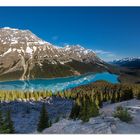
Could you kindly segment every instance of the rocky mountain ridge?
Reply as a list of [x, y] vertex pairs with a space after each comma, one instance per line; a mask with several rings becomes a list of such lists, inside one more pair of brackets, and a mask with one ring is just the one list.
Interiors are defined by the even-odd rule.
[[115, 60], [112, 62], [111, 63], [119, 66], [131, 68], [140, 69], [140, 57], [126, 57], [128, 58], [124, 58], [119, 60]]
[[25, 80], [23, 79], [38, 78], [58, 77], [76, 75], [82, 74], [87, 72], [102, 71], [107, 71], [108, 68], [105, 62], [103, 61], [97, 56], [96, 55], [94, 51], [87, 49], [86, 49], [79, 45], [68, 45], [64, 47], [58, 47], [52, 44], [41, 39], [31, 32], [32, 31], [26, 30], [22, 30], [6, 27], [0, 29], [0, 80], [18, 79]]

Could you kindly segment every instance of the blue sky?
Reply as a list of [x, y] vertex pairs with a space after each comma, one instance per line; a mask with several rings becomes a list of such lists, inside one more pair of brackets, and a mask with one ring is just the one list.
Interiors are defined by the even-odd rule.
[[67, 44], [74, 45], [78, 44], [86, 48], [94, 50], [102, 59], [108, 61], [119, 58], [128, 57], [136, 57], [140, 56], [140, 8], [136, 7], [93, 7], [27, 7], [0, 7], [0, 27], [10, 27], [22, 29], [28, 29], [30, 30], [41, 38], [51, 43], [59, 46], [63, 46]]

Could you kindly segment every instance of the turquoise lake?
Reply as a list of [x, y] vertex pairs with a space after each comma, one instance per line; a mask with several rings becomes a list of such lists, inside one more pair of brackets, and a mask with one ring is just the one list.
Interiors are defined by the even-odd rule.
[[109, 72], [105, 72], [101, 73], [95, 73], [97, 74], [89, 73], [84, 75], [61, 78], [45, 79], [44, 79], [25, 80], [25, 81], [20, 80], [12, 81], [0, 82], [0, 90], [31, 90], [29, 91], [38, 90], [51, 90], [52, 92], [64, 90], [69, 89], [76, 87], [80, 85], [83, 85], [88, 84], [94, 82], [98, 80], [105, 80], [111, 83], [118, 83], [118, 75], [107, 73]]

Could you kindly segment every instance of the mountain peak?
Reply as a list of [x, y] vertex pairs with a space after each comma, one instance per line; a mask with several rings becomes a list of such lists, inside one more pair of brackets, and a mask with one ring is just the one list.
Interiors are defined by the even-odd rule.
[[67, 51], [76, 51], [85, 55], [90, 53], [95, 54], [95, 52], [93, 50], [87, 49], [82, 46], [78, 44], [79, 45], [67, 45], [63, 48]]
[[0, 29], [12, 30], [19, 30], [19, 29], [8, 27], [4, 27]]
[[12, 45], [12, 46], [16, 44], [27, 44], [28, 42], [31, 43], [29, 42], [40, 44], [38, 45], [43, 45], [45, 44], [50, 45], [50, 43], [43, 40], [38, 37], [33, 33], [29, 30], [23, 30], [7, 27], [3, 27], [5, 28], [1, 28], [0, 31], [0, 44], [4, 44], [2, 45], [8, 44]]

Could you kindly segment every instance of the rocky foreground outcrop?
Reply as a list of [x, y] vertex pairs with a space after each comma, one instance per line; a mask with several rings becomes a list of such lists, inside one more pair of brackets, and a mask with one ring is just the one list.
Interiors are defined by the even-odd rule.
[[[64, 119], [52, 125], [52, 127], [48, 128], [43, 131], [43, 134], [140, 134], [140, 100], [133, 99], [133, 100], [126, 101], [118, 103], [104, 105], [104, 107], [100, 110], [102, 114], [101, 115], [101, 116], [95, 118], [91, 118], [88, 123], [84, 123], [80, 120], [73, 121], [73, 120]], [[124, 107], [128, 108], [129, 112], [133, 118], [133, 121], [129, 123], [126, 123], [121, 121], [117, 118], [112, 117], [112, 115], [118, 105], [119, 107], [120, 105]]]
[[[46, 129], [41, 133], [46, 134], [140, 134], [140, 100], [133, 99], [133, 100], [126, 101], [112, 104], [105, 103], [102, 109], [100, 109], [100, 113], [101, 115], [95, 118], [91, 118], [88, 122], [84, 123], [80, 120], [76, 120], [76, 121], [68, 119], [70, 112], [71, 112], [72, 102], [73, 101], [59, 98], [52, 98], [54, 99], [50, 99], [45, 102], [48, 112], [49, 117], [52, 122], [52, 126]], [[11, 115], [14, 125], [17, 134], [18, 133], [22, 133], [26, 134], [37, 133], [37, 128], [38, 120], [42, 103], [43, 102], [14, 102], [8, 103], [4, 102], [6, 103], [1, 103], [1, 109], [4, 114], [8, 109], [10, 109], [12, 114]], [[112, 115], [118, 105], [119, 107], [120, 105], [128, 109], [129, 112], [133, 118], [132, 122], [128, 123], [123, 122], [118, 119], [119, 118], [114, 118]], [[55, 121], [58, 116], [59, 118], [59, 122], [55, 123]]]
[[64, 119], [60, 121], [59, 122], [52, 125], [53, 126], [43, 131], [43, 133], [48, 134], [111, 134], [113, 130], [115, 127], [115, 123], [120, 120], [116, 119], [118, 118], [109, 117], [103, 118], [105, 117], [98, 117], [96, 118], [92, 118], [88, 121], [90, 122], [84, 123], [80, 120], [75, 121], [71, 120], [68, 120]]

